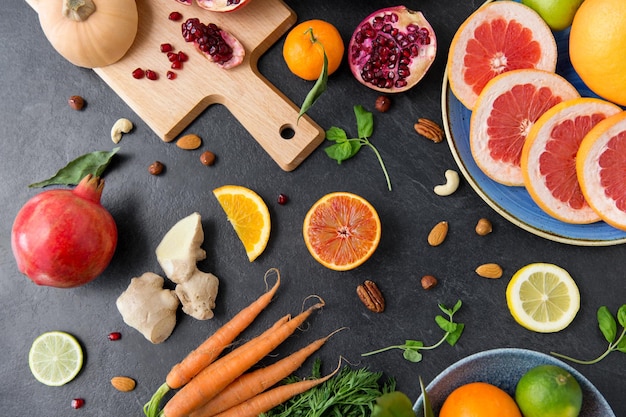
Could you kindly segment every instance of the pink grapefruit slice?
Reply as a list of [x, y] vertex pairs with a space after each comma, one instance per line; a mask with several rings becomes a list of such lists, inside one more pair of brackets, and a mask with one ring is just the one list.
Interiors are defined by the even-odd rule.
[[622, 111], [597, 123], [583, 139], [576, 157], [576, 171], [583, 195], [589, 204], [605, 222], [621, 230], [626, 230], [626, 112]]
[[589, 224], [600, 220], [600, 216], [590, 207], [583, 195], [576, 175], [576, 156], [583, 138], [598, 122], [622, 111], [617, 105], [604, 100], [593, 98], [578, 98], [559, 103], [543, 114], [531, 128], [522, 149], [521, 166], [524, 183], [531, 197], [544, 212], [557, 219], [571, 224]]
[[560, 102], [580, 97], [576, 89], [567, 80], [556, 73], [533, 69], [521, 69], [506, 72], [497, 76], [488, 82], [478, 99], [470, 120], [470, 149], [473, 157], [479, 168], [490, 178], [499, 183], [510, 186], [523, 186], [524, 182], [520, 163], [523, 146], [529, 131], [542, 114]]
[[457, 31], [452, 40], [447, 64], [450, 87], [457, 98], [470, 110], [474, 108], [477, 98], [488, 81], [498, 75], [511, 70], [532, 68], [555, 72], [557, 58], [557, 48], [555, 38], [545, 21], [532, 9], [520, 3], [512, 1], [496, 1], [486, 3], [467, 18]]

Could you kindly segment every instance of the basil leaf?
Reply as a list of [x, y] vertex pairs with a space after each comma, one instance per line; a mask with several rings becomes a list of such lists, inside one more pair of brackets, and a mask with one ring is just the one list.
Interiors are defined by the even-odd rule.
[[617, 332], [617, 325], [615, 319], [606, 306], [603, 306], [598, 309], [597, 313], [597, 317], [598, 323], [600, 330], [607, 341], [611, 343], [615, 340]]
[[424, 417], [435, 417], [435, 415], [433, 410], [423, 382], [421, 376], [419, 377], [420, 389], [422, 394], [423, 400], [423, 407]]
[[623, 337], [620, 341], [616, 347], [617, 350], [623, 353], [626, 353], [626, 337]]
[[350, 158], [355, 155], [358, 151], [360, 147], [360, 143], [357, 141], [344, 141], [346, 142], [336, 143], [333, 145], [326, 147], [325, 150], [326, 154], [331, 158], [335, 160], [340, 164], [343, 161]]
[[626, 328], [626, 304], [624, 304], [618, 309], [617, 316], [619, 322], [621, 326]]
[[360, 105], [354, 106], [354, 111], [356, 118], [358, 130], [358, 137], [362, 139], [371, 137], [373, 130], [373, 117], [372, 113], [367, 111]]
[[412, 340], [406, 340], [405, 342], [405, 346], [408, 347], [416, 347], [420, 348], [424, 346], [424, 344], [422, 341]]
[[462, 301], [460, 300], [459, 299], [453, 307], [451, 313], [454, 314], [460, 309], [462, 305]]
[[412, 409], [412, 403], [406, 394], [398, 391], [394, 391], [392, 392], [386, 393], [376, 399], [376, 403], [373, 408], [371, 416], [374, 417], [416, 417]]
[[404, 350], [403, 355], [404, 359], [405, 359], [411, 362], [416, 363], [421, 361], [423, 356], [422, 355], [419, 351], [413, 350]]
[[97, 177], [101, 176], [104, 171], [111, 161], [113, 156], [121, 148], [117, 147], [110, 151], [98, 151], [85, 154], [69, 162], [66, 166], [62, 168], [53, 176], [46, 180], [28, 185], [31, 188], [39, 188], [51, 185], [77, 185], [86, 175], [91, 174]]
[[343, 129], [336, 127], [333, 126], [326, 131], [326, 139], [332, 141], [340, 142], [344, 142], [348, 140], [346, 132]]
[[328, 76], [328, 59], [325, 50], [322, 45], [323, 57], [323, 64], [321, 72], [319, 77], [313, 87], [309, 92], [305, 98], [298, 116], [298, 120], [312, 107], [320, 96], [325, 92], [327, 88]]

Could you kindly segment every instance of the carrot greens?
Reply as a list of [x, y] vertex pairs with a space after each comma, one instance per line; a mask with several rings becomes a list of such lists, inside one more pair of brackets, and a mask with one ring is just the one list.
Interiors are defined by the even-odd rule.
[[[278, 406], [267, 412], [260, 415], [260, 417], [289, 417], [303, 415], [310, 417], [336, 416], [349, 417], [358, 417], [369, 416], [373, 409], [376, 399], [386, 393], [395, 391], [395, 380], [389, 379], [381, 384], [382, 373], [372, 372], [365, 368], [354, 369], [346, 364], [334, 377]], [[312, 376], [318, 379], [321, 375], [321, 362], [318, 358], [313, 365]], [[285, 383], [291, 383], [301, 380], [294, 376], [286, 379]]]
[[451, 309], [442, 304], [438, 305], [440, 310], [448, 316], [447, 319], [440, 315], [435, 316], [435, 320], [438, 325], [445, 333], [441, 339], [437, 343], [425, 347], [424, 342], [416, 340], [406, 340], [404, 344], [388, 346], [377, 350], [362, 354], [362, 356], [368, 356], [394, 349], [399, 349], [403, 350], [403, 358], [411, 362], [420, 362], [423, 358], [421, 351], [426, 350], [432, 350], [438, 347], [446, 341], [450, 346], [454, 346], [460, 337], [464, 329], [464, 323], [453, 322], [453, 316], [460, 308], [462, 304], [460, 299]]

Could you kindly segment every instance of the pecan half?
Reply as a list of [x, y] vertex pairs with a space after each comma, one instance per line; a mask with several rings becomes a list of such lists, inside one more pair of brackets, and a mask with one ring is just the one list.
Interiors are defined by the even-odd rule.
[[419, 118], [416, 124], [414, 124], [414, 128], [417, 133], [436, 143], [443, 141], [444, 134], [443, 129], [436, 123], [428, 119], [423, 118]]
[[377, 286], [374, 282], [370, 280], [366, 280], [363, 284], [359, 285], [356, 290], [358, 296], [365, 306], [371, 311], [376, 313], [380, 313], [384, 311], [385, 307], [385, 301], [381, 292]]

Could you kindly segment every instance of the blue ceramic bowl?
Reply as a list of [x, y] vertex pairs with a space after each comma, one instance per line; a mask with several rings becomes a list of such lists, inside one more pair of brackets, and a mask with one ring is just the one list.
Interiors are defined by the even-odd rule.
[[[532, 233], [547, 239], [569, 244], [583, 246], [605, 246], [626, 243], [626, 232], [617, 229], [603, 222], [584, 225], [568, 224], [560, 221], [546, 214], [532, 199], [524, 187], [511, 187], [500, 184], [488, 178], [475, 163], [471, 153], [469, 138], [471, 112], [456, 98], [450, 89], [446, 70], [443, 81], [442, 96], [442, 110], [444, 126], [450, 149], [464, 177], [482, 199], [501, 215], [514, 224]], [[556, 72], [573, 84], [583, 97], [598, 97], [587, 88], [572, 67], [568, 52], [569, 30], [554, 33], [558, 49], [558, 58]]]
[[[436, 416], [437, 415], [445, 399], [456, 388], [464, 384], [472, 382], [487, 382], [499, 387], [513, 396], [517, 382], [527, 371], [539, 365], [550, 364], [562, 367], [575, 377], [582, 389], [583, 395], [582, 409], [579, 417], [616, 417], [609, 405], [600, 393], [583, 375], [567, 364], [551, 356], [530, 350], [514, 348], [502, 348], [482, 352], [469, 356], [453, 364], [436, 377], [426, 388], [427, 393]], [[423, 417], [423, 399], [421, 395], [413, 407], [417, 417]]]

